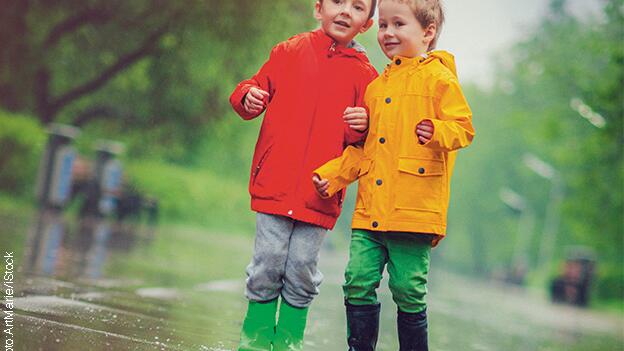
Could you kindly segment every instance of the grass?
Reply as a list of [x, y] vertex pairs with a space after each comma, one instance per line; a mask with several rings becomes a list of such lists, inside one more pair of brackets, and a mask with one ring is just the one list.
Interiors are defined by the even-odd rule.
[[192, 223], [202, 227], [207, 227], [222, 231], [253, 232], [253, 214], [250, 209], [246, 182], [222, 176], [217, 172], [206, 169], [191, 169], [181, 166], [146, 160], [133, 162], [125, 167], [129, 177], [141, 192], [153, 196], [158, 199], [162, 217], [166, 223]]
[[8, 217], [12, 217], [27, 218], [31, 216], [35, 211], [34, 204], [34, 200], [30, 198], [24, 198], [18, 197], [0, 192], [0, 215]]
[[590, 303], [590, 308], [600, 311], [608, 312], [609, 313], [620, 316], [624, 316], [624, 300], [620, 299], [612, 299], [610, 300], [595, 300]]

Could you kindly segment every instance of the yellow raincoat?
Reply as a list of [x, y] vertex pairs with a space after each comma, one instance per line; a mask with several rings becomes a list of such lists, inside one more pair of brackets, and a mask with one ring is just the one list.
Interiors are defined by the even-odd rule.
[[[359, 184], [355, 210], [352, 223], [353, 228], [381, 231], [394, 231], [437, 234], [434, 247], [446, 233], [447, 212], [449, 200], [451, 177], [457, 150], [470, 144], [474, 136], [471, 120], [472, 114], [457, 80], [453, 55], [443, 51], [432, 51], [425, 57], [406, 58], [397, 56], [387, 67], [382, 75], [369, 84], [365, 96], [365, 103], [369, 109], [370, 127], [363, 149], [351, 146], [344, 151], [341, 157], [329, 161], [314, 172], [324, 179], [329, 179], [329, 197], [357, 179]], [[433, 138], [424, 145], [419, 143], [416, 133], [416, 125], [424, 119], [432, 120], [434, 127]]]

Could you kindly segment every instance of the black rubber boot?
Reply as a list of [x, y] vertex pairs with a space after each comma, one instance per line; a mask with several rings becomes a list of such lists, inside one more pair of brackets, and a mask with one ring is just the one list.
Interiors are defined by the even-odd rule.
[[397, 325], [400, 349], [400, 351], [428, 351], [427, 320], [426, 310], [418, 313], [408, 313], [398, 310], [397, 321]]
[[347, 340], [350, 351], [371, 351], [375, 350], [378, 337], [380, 308], [380, 304], [370, 305], [351, 305], [345, 301], [347, 320]]

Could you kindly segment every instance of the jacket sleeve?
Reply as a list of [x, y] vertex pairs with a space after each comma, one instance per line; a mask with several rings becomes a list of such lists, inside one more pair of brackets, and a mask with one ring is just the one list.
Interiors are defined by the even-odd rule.
[[427, 146], [449, 152], [455, 150], [466, 147], [472, 142], [475, 134], [472, 124], [472, 113], [463, 94], [457, 79], [453, 77], [442, 82], [437, 88], [436, 94], [440, 97], [438, 106], [436, 106], [436, 119], [430, 119], [434, 127], [433, 135], [430, 141], [424, 144]]
[[[368, 112], [368, 109], [365, 105], [364, 97], [366, 89], [369, 83], [375, 79], [379, 75], [375, 69], [371, 64], [367, 64], [366, 68], [366, 72], [356, 87], [356, 96], [354, 106], [360, 106], [365, 107]], [[368, 128], [364, 131], [360, 132], [352, 129], [345, 123], [344, 130], [344, 142], [345, 146], [355, 144], [361, 141], [365, 140], [368, 132]]]
[[235, 111], [245, 120], [249, 120], [254, 118], [261, 114], [263, 111], [257, 114], [251, 114], [246, 112], [244, 107], [243, 100], [248, 92], [252, 87], [256, 87], [266, 91], [269, 93], [269, 101], [271, 100], [275, 91], [275, 83], [280, 60], [283, 52], [282, 44], [277, 44], [272, 50], [269, 58], [255, 75], [251, 79], [244, 80], [237, 85], [230, 97], [230, 103]]
[[322, 179], [327, 179], [329, 182], [328, 197], [330, 197], [346, 187], [357, 179], [362, 161], [364, 158], [364, 153], [362, 147], [348, 146], [343, 152], [341, 156], [329, 161], [322, 166], [316, 169], [313, 173], [318, 175]]

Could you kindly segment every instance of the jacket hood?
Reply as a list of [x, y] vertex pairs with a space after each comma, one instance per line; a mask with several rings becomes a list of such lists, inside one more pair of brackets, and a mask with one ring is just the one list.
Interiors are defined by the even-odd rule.
[[352, 40], [348, 46], [347, 47], [347, 48], [351, 48], [355, 50], [356, 52], [366, 54], [366, 50], [364, 46], [363, 46], [358, 42], [356, 40]]
[[457, 76], [455, 61], [454, 56], [450, 53], [446, 51], [439, 50], [437, 51], [432, 51], [428, 53], [428, 57], [425, 62], [436, 59], [438, 60], [453, 73], [456, 78]]

